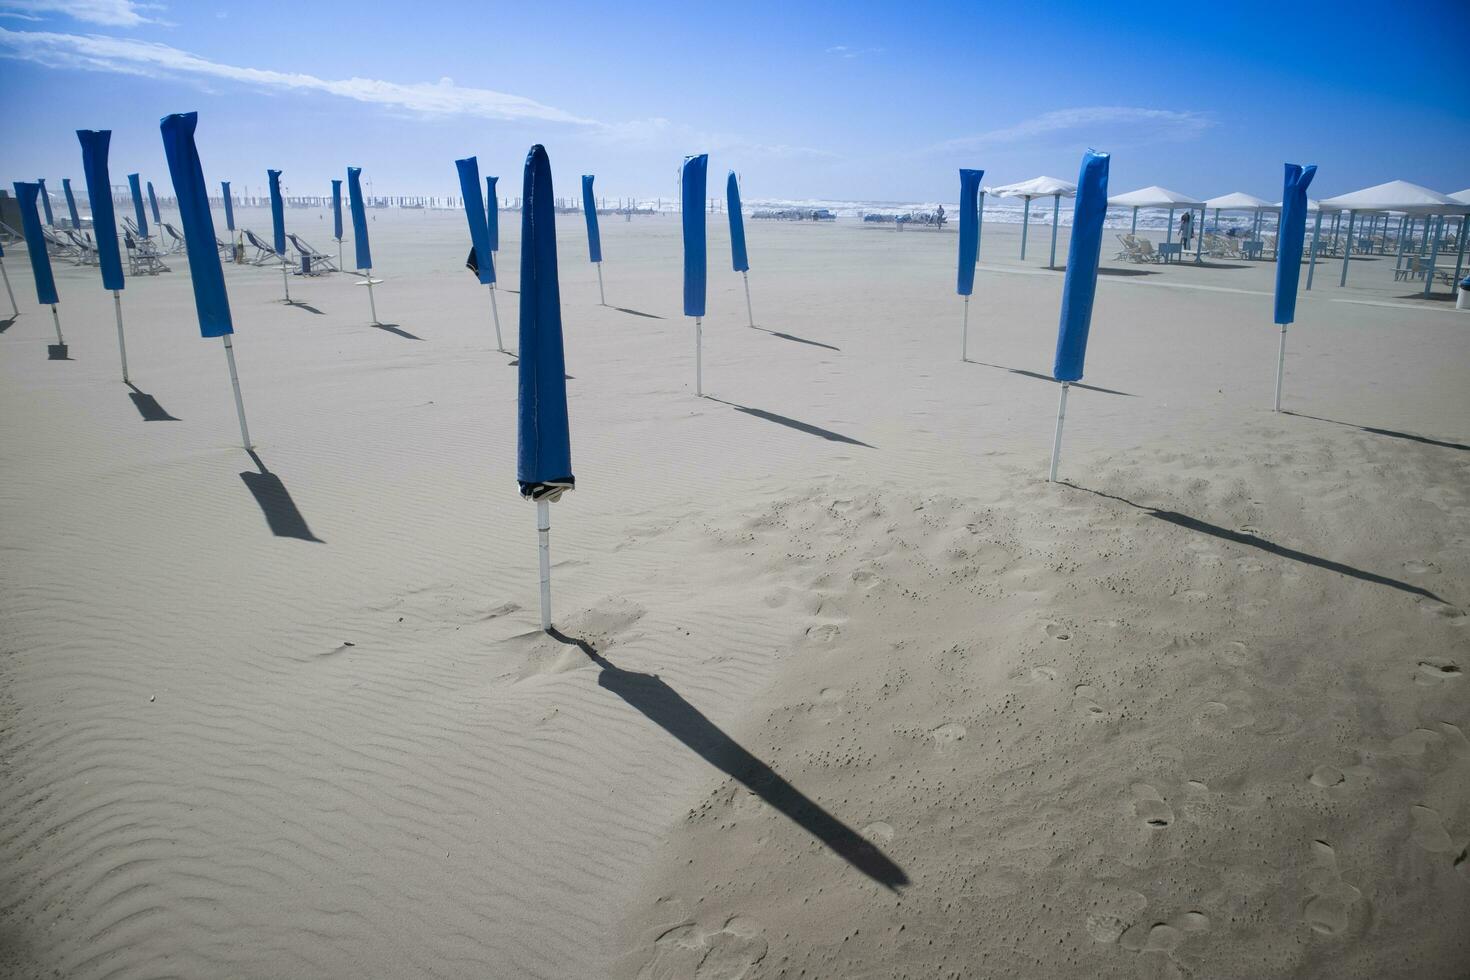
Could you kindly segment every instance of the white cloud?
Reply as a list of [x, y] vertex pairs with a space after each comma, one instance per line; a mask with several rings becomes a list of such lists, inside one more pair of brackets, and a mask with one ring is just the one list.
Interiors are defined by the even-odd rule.
[[881, 53], [884, 49], [880, 47], [868, 47], [862, 48], [845, 45], [837, 45], [825, 49], [825, 53], [836, 55], [848, 59], [854, 59], [869, 54]]
[[947, 141], [938, 147], [944, 149], [966, 149], [1011, 144], [1040, 142], [1051, 136], [1074, 133], [1081, 139], [1102, 144], [1110, 138], [1131, 141], [1181, 141], [1195, 138], [1214, 125], [1213, 120], [1199, 112], [1116, 106], [1097, 106], [1054, 110], [1010, 126], [967, 137]]
[[0, 56], [33, 62], [47, 66], [155, 77], [185, 77], [196, 81], [226, 80], [264, 90], [314, 92], [436, 116], [464, 115], [503, 120], [530, 120], [596, 126], [594, 122], [526, 98], [487, 89], [460, 86], [447, 77], [435, 82], [401, 83], [363, 78], [328, 80], [305, 74], [226, 65], [162, 44], [103, 36], [24, 31], [18, 32], [0, 28]]
[[137, 0], [0, 0], [0, 16], [9, 16], [27, 20], [38, 20], [41, 14], [61, 14], [82, 22], [112, 27], [134, 27], [150, 23], [163, 23], [147, 13], [164, 9], [161, 4], [137, 2]]

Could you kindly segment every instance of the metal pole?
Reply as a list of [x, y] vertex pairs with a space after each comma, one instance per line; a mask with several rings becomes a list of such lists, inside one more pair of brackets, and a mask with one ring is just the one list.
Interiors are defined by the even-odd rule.
[[289, 294], [289, 280], [288, 265], [283, 255], [281, 261], [281, 267], [283, 275], [283, 286], [285, 294], [285, 302], [290, 305], [291, 301]]
[[603, 286], [603, 279], [601, 269], [601, 261], [595, 263], [597, 271], [599, 286], [600, 305], [606, 306], [604, 289]]
[[58, 345], [65, 345], [59, 321], [59, 317], [57, 304], [50, 304], [56, 332]]
[[1400, 220], [1399, 238], [1395, 269], [1397, 271], [1401, 270], [1405, 249], [1404, 225], [1406, 220], [1411, 220], [1406, 216]]
[[1175, 208], [1171, 206], [1168, 210], [1168, 217], [1166, 227], [1166, 244], [1172, 244], [1173, 222]]
[[495, 291], [495, 283], [489, 283], [490, 295], [497, 340], [497, 351], [504, 352], [503, 342], [500, 323], [498, 315], [498, 309]]
[[1344, 254], [1339, 285], [1344, 287], [1347, 279], [1350, 258], [1352, 251], [1352, 238], [1356, 212], [1350, 210], [1348, 225], [1344, 243]]
[[372, 289], [373, 285], [371, 270], [368, 270], [366, 282], [370, 303], [370, 308], [372, 319], [372, 324], [377, 326], [380, 322], [376, 313], [374, 294]]
[[122, 379], [125, 383], [129, 382], [122, 313], [119, 290], [113, 290], [122, 372]]
[[1458, 228], [1457, 236], [1458, 242], [1458, 251], [1452, 293], [1457, 289], [1462, 277], [1462, 273], [1466, 251], [1466, 216], [1462, 216]]
[[226, 333], [223, 337], [223, 343], [227, 358], [241, 432], [243, 446], [247, 451], [253, 448], [248, 430], [238, 378], [237, 369], [230, 335]]
[[753, 315], [748, 278], [748, 271], [743, 271], [742, 275], [744, 282], [745, 295], [747, 300], [748, 320], [748, 326], [754, 328]]
[[1194, 229], [1196, 237], [1196, 264], [1202, 264], [1202, 251], [1207, 209], [1201, 205], [1201, 220], [1198, 228]]
[[1431, 294], [1432, 288], [1435, 276], [1435, 267], [1439, 252], [1440, 242], [1443, 235], [1443, 216], [1438, 216], [1437, 224], [1433, 218], [1428, 219], [1428, 225], [1436, 226], [1433, 234], [1429, 262], [1425, 272], [1425, 283], [1423, 295], [1427, 299]]
[[1321, 230], [1322, 212], [1318, 209], [1309, 256], [1309, 268], [1306, 286], [1306, 290], [1311, 290]]
[[537, 521], [539, 561], [541, 630], [549, 632], [552, 625], [551, 610], [550, 561], [550, 533], [549, 502], [545, 500], [537, 500]]
[[968, 295], [964, 297], [964, 310], [962, 334], [962, 361], [967, 361], [968, 316], [969, 310], [970, 298]]
[[1284, 363], [1286, 347], [1287, 324], [1280, 324], [1280, 338], [1274, 402], [1274, 411], [1279, 413], [1281, 409], [1281, 401], [1284, 371]]
[[1055, 483], [1057, 475], [1065, 414], [1069, 386], [1069, 382], [1063, 381], [1061, 387], [1057, 419], [1048, 480]]
[[1020, 259], [1024, 262], [1026, 253], [1028, 226], [1029, 224], [1029, 205], [1031, 197], [1023, 197], [1023, 233], [1021, 247]]
[[1049, 268], [1055, 268], [1055, 260], [1057, 237], [1059, 214], [1059, 208], [1060, 194], [1054, 195], [1054, 204], [1050, 248]]
[[337, 242], [339, 246], [339, 261], [338, 265], [339, 269], [344, 265], [343, 254], [343, 240], [339, 238]]
[[702, 397], [702, 318], [696, 316], [696, 395]]
[[4, 267], [3, 258], [0, 258], [0, 276], [3, 276], [4, 282], [9, 299], [12, 306], [12, 316], [18, 316], [18, 309], [11, 285], [8, 278], [8, 272], [6, 272]]
[[1130, 235], [1136, 235], [1137, 223], [1138, 207], [1134, 206], [1132, 210], [1132, 221], [1130, 229]]

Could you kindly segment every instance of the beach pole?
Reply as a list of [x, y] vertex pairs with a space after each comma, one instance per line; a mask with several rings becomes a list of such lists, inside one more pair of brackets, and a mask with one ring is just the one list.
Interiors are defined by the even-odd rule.
[[492, 311], [497, 337], [497, 350], [504, 353], [504, 350], [495, 292], [495, 283], [489, 283]]
[[1405, 218], [1401, 218], [1399, 232], [1399, 237], [1395, 268], [1396, 272], [1401, 270], [1405, 250], [1404, 223], [1407, 219], [1406, 215]]
[[1132, 217], [1130, 231], [1130, 235], [1136, 235], [1137, 227], [1138, 207], [1134, 206], [1132, 209]]
[[600, 305], [606, 306], [604, 289], [603, 284], [603, 278], [601, 270], [601, 261], [595, 263], [597, 271], [599, 286]]
[[1280, 324], [1280, 339], [1273, 411], [1280, 413], [1281, 405], [1287, 333], [1287, 324]]
[[245, 415], [235, 359], [230, 334], [224, 334], [223, 339], [233, 390], [244, 448], [249, 452], [253, 447], [249, 434]]
[[291, 305], [291, 299], [289, 295], [289, 280], [288, 265], [283, 255], [281, 258], [281, 267], [283, 275], [283, 286], [285, 297], [285, 302]]
[[1061, 387], [1055, 433], [1048, 480], [1050, 482], [1056, 482], [1062, 438], [1068, 392], [1070, 386], [1069, 382], [1061, 382]]
[[1346, 282], [1352, 250], [1352, 238], [1356, 212], [1349, 211], [1349, 221], [1344, 242], [1344, 254], [1339, 285], [1344, 287]]
[[120, 290], [113, 290], [121, 363], [122, 379], [125, 383], [129, 382], [125, 344], [122, 312], [120, 300]]
[[1023, 233], [1022, 237], [1020, 258], [1024, 263], [1026, 252], [1028, 227], [1029, 223], [1029, 205], [1031, 197], [1023, 197]]
[[1196, 264], [1202, 264], [1202, 250], [1204, 234], [1204, 229], [1206, 222], [1206, 209], [1202, 205], [1201, 210], [1201, 218], [1198, 229], [1194, 229], [1196, 236]]
[[550, 529], [549, 504], [548, 500], [537, 500], [537, 521], [539, 566], [541, 628], [548, 633], [552, 628], [551, 612], [550, 555], [549, 533]]
[[1454, 277], [1453, 293], [1458, 289], [1462, 278], [1462, 273], [1466, 251], [1466, 224], [1467, 216], [1462, 215], [1457, 232], [1458, 246], [1458, 251]]
[[1322, 214], [1319, 209], [1315, 222], [1312, 242], [1309, 255], [1309, 269], [1305, 290], [1311, 290], [1321, 230]]
[[1050, 248], [1050, 255], [1048, 268], [1055, 269], [1055, 259], [1058, 228], [1060, 194], [1054, 195], [1054, 204]]
[[697, 396], [702, 397], [702, 317], [695, 317], [696, 351], [696, 392]]
[[375, 306], [375, 301], [372, 288], [373, 282], [371, 270], [368, 270], [366, 277], [366, 283], [368, 290], [372, 320], [373, 325], [378, 325], [380, 322], [377, 316]]
[[1424, 299], [1430, 297], [1434, 280], [1434, 272], [1439, 252], [1440, 242], [1443, 236], [1443, 226], [1444, 220], [1443, 216], [1438, 216], [1437, 226], [1434, 217], [1427, 219], [1427, 224], [1435, 227], [1432, 240], [1428, 267], [1425, 272], [1425, 284], [1423, 292]]
[[968, 318], [970, 297], [968, 295], [964, 297], [964, 307], [962, 337], [962, 361], [967, 361]]
[[339, 261], [338, 265], [339, 269], [343, 267], [344, 263], [343, 256], [343, 240], [339, 238], [337, 242], [339, 246]]
[[4, 268], [3, 258], [0, 258], [0, 277], [3, 277], [5, 286], [12, 308], [12, 316], [18, 316], [18, 308], [8, 276], [8, 272]]
[[754, 328], [753, 315], [748, 278], [748, 271], [743, 271], [742, 275], [744, 282], [745, 295], [747, 300], [748, 322], [748, 326]]
[[65, 347], [65, 343], [59, 321], [58, 305], [54, 303], [50, 305], [57, 337], [57, 344]]

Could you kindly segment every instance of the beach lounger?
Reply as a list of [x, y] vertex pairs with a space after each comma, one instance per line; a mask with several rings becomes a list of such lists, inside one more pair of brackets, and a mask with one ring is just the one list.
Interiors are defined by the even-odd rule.
[[155, 275], [171, 270], [162, 260], [155, 245], [147, 239], [135, 237], [129, 232], [125, 237], [125, 246], [128, 257], [130, 275]]
[[81, 265], [80, 251], [75, 244], [43, 225], [42, 232], [48, 254], [54, 257], [69, 259]]
[[64, 229], [63, 233], [77, 249], [82, 265], [96, 265], [99, 261], [97, 248], [90, 238], [79, 232], [71, 229]]
[[1160, 255], [1155, 249], [1151, 240], [1146, 238], [1139, 238], [1137, 241], [1140, 257], [1137, 261], [1144, 262], [1156, 263], [1160, 261]]
[[287, 237], [304, 261], [298, 273], [308, 275], [316, 275], [339, 271], [332, 257], [313, 248], [296, 234], [288, 233]]
[[248, 243], [256, 252], [247, 260], [249, 264], [256, 266], [266, 266], [277, 262], [281, 260], [272, 246], [264, 242], [250, 230], [246, 229], [244, 233]]
[[139, 227], [132, 217], [125, 216], [122, 218], [125, 231], [135, 237], [140, 239], [144, 237], [141, 233]]
[[183, 235], [170, 224], [165, 223], [161, 225], [164, 233], [170, 241], [166, 249], [167, 253], [174, 254], [185, 250], [186, 246], [186, 241]]
[[10, 245], [21, 240], [22, 235], [3, 221], [0, 221], [0, 243], [6, 245]]

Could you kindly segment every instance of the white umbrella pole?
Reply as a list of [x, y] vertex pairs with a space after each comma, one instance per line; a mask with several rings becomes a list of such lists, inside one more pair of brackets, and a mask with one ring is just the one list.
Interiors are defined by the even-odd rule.
[[702, 317], [695, 317], [696, 353], [696, 395], [702, 397]]
[[1132, 210], [1132, 215], [1130, 231], [1130, 235], [1135, 235], [1137, 230], [1137, 221], [1138, 209], [1135, 205]]
[[1348, 276], [1349, 262], [1352, 252], [1353, 234], [1353, 229], [1356, 215], [1356, 211], [1350, 211], [1348, 227], [1344, 241], [1344, 254], [1339, 285], [1344, 287]]
[[281, 258], [281, 266], [283, 277], [283, 286], [285, 297], [285, 302], [290, 305], [291, 301], [289, 293], [289, 280], [288, 263], [283, 255]]
[[1399, 236], [1395, 267], [1396, 272], [1401, 269], [1404, 255], [1406, 242], [1405, 235], [1405, 221], [1410, 220], [1406, 217], [1400, 219]]
[[339, 246], [339, 261], [338, 266], [340, 270], [344, 263], [343, 254], [343, 240], [339, 238], [337, 242]]
[[1049, 268], [1055, 268], [1055, 261], [1058, 227], [1060, 195], [1054, 195], [1054, 204], [1050, 248]]
[[1059, 461], [1068, 392], [1070, 387], [1069, 382], [1061, 382], [1061, 386], [1056, 426], [1048, 480], [1052, 482], [1056, 482]]
[[121, 363], [122, 379], [125, 383], [129, 382], [122, 313], [119, 290], [113, 290]]
[[1280, 327], [1280, 339], [1274, 401], [1274, 411], [1279, 413], [1281, 409], [1281, 402], [1284, 372], [1284, 363], [1286, 347], [1287, 325], [1283, 323]]
[[59, 320], [58, 305], [53, 303], [51, 307], [57, 338], [58, 345], [64, 346], [65, 342], [63, 338]]
[[1196, 264], [1202, 264], [1202, 250], [1204, 234], [1204, 229], [1206, 222], [1206, 210], [1203, 206], [1201, 209], [1201, 220], [1198, 228], [1194, 229], [1196, 236]]
[[1434, 229], [1428, 266], [1425, 273], [1425, 283], [1423, 295], [1427, 299], [1431, 294], [1434, 278], [1435, 266], [1438, 258], [1440, 243], [1443, 233], [1443, 216], [1439, 216], [1437, 225], [1433, 217], [1428, 219], [1428, 224]]
[[549, 502], [545, 500], [537, 500], [537, 517], [541, 627], [543, 631], [550, 631], [552, 626], [551, 611], [550, 554], [549, 534], [550, 530]]
[[237, 369], [230, 334], [224, 334], [223, 339], [230, 374], [240, 427], [243, 445], [247, 451], [253, 448], [248, 430], [238, 378]]
[[3, 258], [0, 258], [0, 277], [3, 277], [6, 289], [12, 308], [12, 316], [18, 316], [18, 308], [8, 276], [8, 272], [4, 268]]
[[968, 318], [970, 298], [968, 295], [964, 297], [964, 308], [962, 338], [962, 361], [967, 361]]
[[743, 271], [742, 275], [744, 282], [745, 295], [747, 300], [748, 320], [748, 326], [754, 328], [753, 315], [748, 278], [748, 271]]
[[597, 271], [599, 286], [600, 305], [606, 306], [602, 272], [601, 271], [601, 261], [595, 263]]
[[1029, 209], [1030, 197], [1023, 197], [1023, 232], [1020, 257], [1021, 261], [1025, 260], [1029, 219]]
[[1307, 291], [1312, 288], [1312, 284], [1321, 230], [1322, 214], [1320, 209], [1317, 214], [1309, 256], [1309, 268], [1306, 286]]
[[495, 291], [495, 283], [489, 283], [492, 310], [497, 340], [497, 351], [504, 352], [503, 340], [500, 323], [498, 315], [498, 308]]
[[1458, 251], [1452, 293], [1458, 288], [1462, 277], [1462, 273], [1466, 251], [1466, 216], [1462, 216], [1460, 221], [1457, 235], [1458, 241]]

